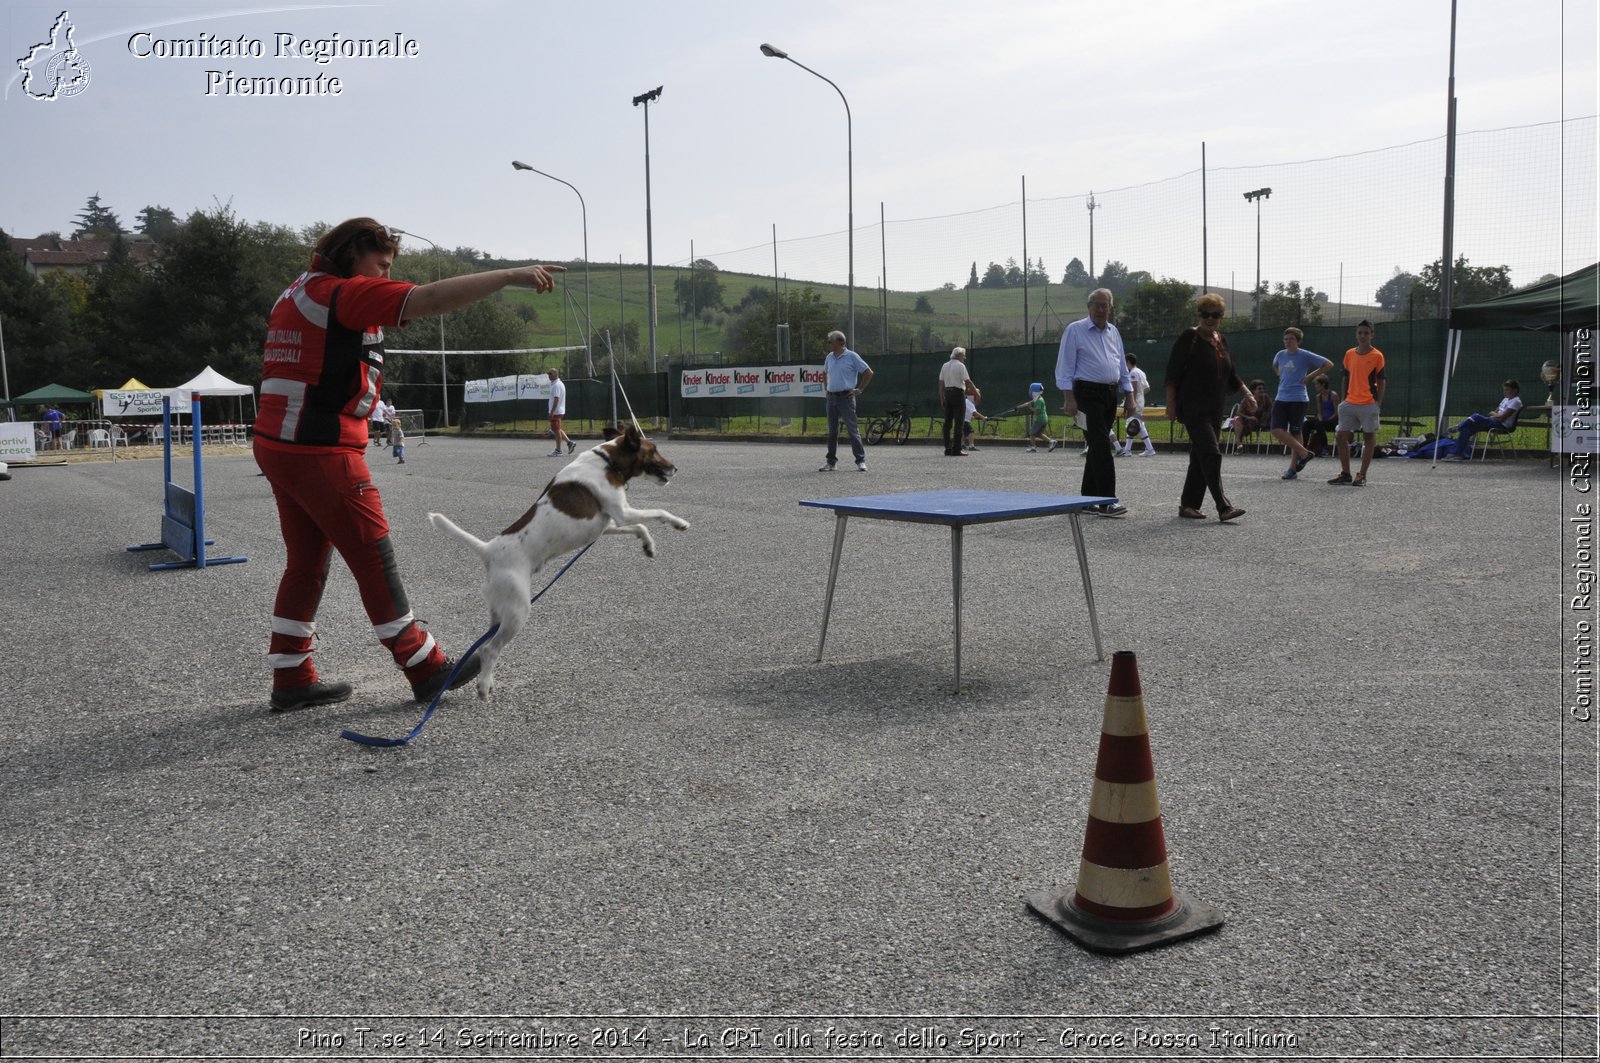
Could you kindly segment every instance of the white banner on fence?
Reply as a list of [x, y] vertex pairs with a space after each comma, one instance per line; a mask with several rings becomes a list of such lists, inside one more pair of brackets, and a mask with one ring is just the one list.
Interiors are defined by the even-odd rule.
[[36, 459], [35, 436], [35, 422], [0, 422], [0, 461], [31, 461]]
[[551, 382], [547, 374], [523, 374], [518, 377], [517, 392], [517, 399], [522, 400], [548, 402], [550, 396]]
[[682, 370], [680, 378], [680, 394], [686, 398], [725, 398], [822, 397], [825, 391], [826, 374], [823, 365], [794, 365], [767, 367], [707, 367]]
[[1561, 454], [1594, 454], [1600, 442], [1600, 433], [1595, 414], [1590, 407], [1557, 405], [1551, 408], [1551, 452]]
[[[138, 416], [151, 416], [160, 417], [162, 413], [164, 391], [157, 389], [150, 390], [106, 391], [102, 393], [102, 414], [107, 417]], [[180, 404], [174, 401], [174, 407], [178, 408]]]
[[464, 394], [466, 403], [480, 403], [519, 400], [548, 402], [551, 382], [546, 374], [524, 374], [481, 380], [470, 380], [465, 383]]

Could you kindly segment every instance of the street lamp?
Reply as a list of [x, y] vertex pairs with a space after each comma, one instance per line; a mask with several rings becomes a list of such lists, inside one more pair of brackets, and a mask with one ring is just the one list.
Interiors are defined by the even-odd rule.
[[[594, 334], [590, 300], [590, 276], [589, 253], [587, 238], [587, 227], [586, 204], [580, 191], [569, 182], [531, 166], [525, 162], [513, 160], [512, 164], [515, 170], [533, 172], [563, 184], [570, 188], [578, 197], [582, 214], [583, 236], [583, 252], [585, 271], [585, 348], [592, 366], [592, 338]], [[612, 423], [617, 424], [616, 409], [616, 401], [615, 360], [612, 354]]]
[[[449, 428], [447, 373], [445, 350], [445, 314], [438, 315], [441, 370], [442, 426]], [[410, 236], [430, 244], [436, 255], [436, 282], [441, 278], [442, 250], [436, 243], [421, 235], [391, 227], [391, 232], [397, 236]]]
[[1256, 263], [1257, 267], [1255, 291], [1255, 326], [1258, 330], [1261, 325], [1261, 274], [1260, 261], [1261, 235], [1261, 200], [1270, 197], [1272, 190], [1269, 186], [1243, 193], [1244, 198], [1255, 203], [1257, 210], [1257, 218]]
[[662, 93], [662, 87], [658, 86], [655, 90], [633, 97], [633, 106], [644, 106], [647, 225], [647, 271], [648, 305], [647, 316], [652, 375], [656, 373], [657, 344], [656, 339], [656, 291], [653, 276], [653, 249], [652, 234], [648, 115], [650, 102], [658, 100]]
[[785, 52], [769, 44], [762, 43], [759, 50], [766, 56], [784, 59], [826, 82], [836, 90], [845, 106], [847, 121], [847, 188], [848, 232], [848, 345], [854, 346], [854, 281], [853, 258], [854, 231], [853, 220], [853, 131], [851, 114], [848, 101], [841, 89], [830, 79], [795, 60]]

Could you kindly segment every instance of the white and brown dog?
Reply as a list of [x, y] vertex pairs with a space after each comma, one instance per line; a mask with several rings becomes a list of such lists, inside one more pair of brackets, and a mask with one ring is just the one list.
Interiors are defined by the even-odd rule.
[[690, 523], [663, 509], [634, 509], [628, 505], [625, 489], [629, 481], [643, 474], [665, 486], [677, 468], [632, 424], [622, 434], [579, 455], [555, 476], [529, 511], [492, 540], [485, 543], [437, 512], [428, 515], [434, 525], [468, 543], [483, 558], [487, 572], [484, 593], [498, 631], [477, 653], [482, 662], [476, 686], [479, 698], [487, 698], [493, 690], [496, 659], [525, 623], [530, 610], [532, 578], [553, 559], [589, 545], [605, 534], [632, 534], [641, 541], [646, 557], [655, 557], [655, 542], [641, 521], [660, 520], [684, 531]]

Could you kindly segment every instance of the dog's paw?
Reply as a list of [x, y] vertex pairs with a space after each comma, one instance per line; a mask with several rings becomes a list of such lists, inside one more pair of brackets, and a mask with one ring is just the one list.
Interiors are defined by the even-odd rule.
[[673, 517], [671, 521], [672, 526], [678, 530], [688, 530], [691, 526], [689, 522], [681, 518]]
[[480, 678], [476, 685], [476, 693], [479, 700], [488, 700], [492, 692], [494, 684], [492, 680], [487, 680]]

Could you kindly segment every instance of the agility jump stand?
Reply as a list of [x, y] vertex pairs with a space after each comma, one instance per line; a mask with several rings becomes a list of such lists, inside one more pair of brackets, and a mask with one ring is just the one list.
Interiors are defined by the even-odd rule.
[[179, 555], [179, 561], [153, 563], [148, 566], [150, 571], [184, 568], [204, 568], [208, 566], [247, 562], [244, 556], [207, 557], [205, 548], [215, 542], [205, 537], [201, 405], [199, 395], [192, 395], [193, 491], [173, 482], [172, 421], [169, 397], [163, 397], [163, 449], [164, 495], [160, 542], [126, 547], [131, 552], [168, 548]]
[[1219, 929], [1225, 920], [1214, 907], [1173, 892], [1141, 685], [1135, 654], [1126, 650], [1114, 654], [1077, 884], [1075, 890], [1046, 890], [1026, 898], [1031, 911], [1092, 952], [1116, 954], [1141, 951]]

